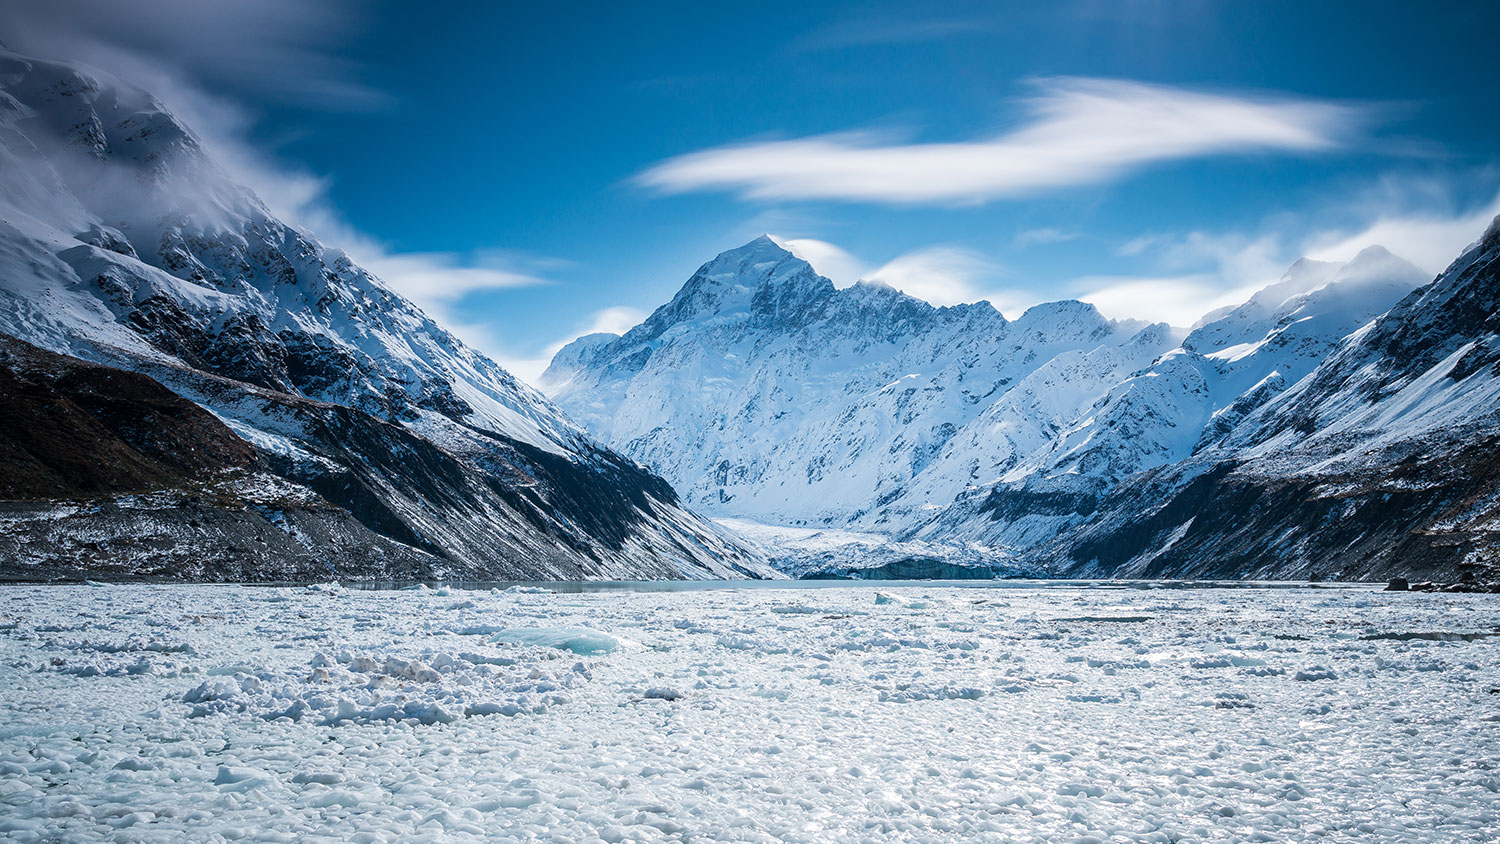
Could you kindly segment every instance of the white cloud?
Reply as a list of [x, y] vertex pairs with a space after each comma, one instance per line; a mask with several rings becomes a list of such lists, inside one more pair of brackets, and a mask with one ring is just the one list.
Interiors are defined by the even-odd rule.
[[1132, 239], [1121, 245], [1115, 252], [1121, 256], [1133, 256], [1141, 254], [1163, 242], [1166, 238], [1161, 235], [1143, 235]]
[[1273, 235], [1253, 237], [1237, 233], [1213, 234], [1195, 231], [1176, 242], [1166, 245], [1162, 250], [1162, 259], [1166, 266], [1177, 269], [1209, 265], [1214, 268], [1214, 274], [1224, 285], [1234, 287], [1253, 286], [1257, 289], [1276, 280], [1297, 256], [1287, 256], [1280, 237]]
[[550, 364], [552, 356], [538, 357], [510, 356], [503, 353], [488, 353], [500, 366], [517, 378], [531, 386], [540, 388], [541, 376]]
[[948, 246], [933, 246], [906, 253], [891, 261], [868, 275], [867, 280], [886, 284], [907, 294], [939, 306], [973, 302], [985, 298], [978, 283], [996, 273], [996, 267], [982, 256], [970, 250]]
[[470, 293], [482, 290], [502, 289], [545, 284], [547, 280], [527, 271], [510, 267], [492, 257], [471, 258], [455, 253], [440, 252], [418, 253], [392, 253], [373, 243], [352, 245], [351, 255], [393, 289], [425, 308], [440, 310], [452, 305]]
[[861, 280], [883, 284], [937, 306], [944, 306], [986, 300], [1008, 317], [1017, 315], [1041, 300], [1035, 293], [1026, 290], [993, 288], [988, 285], [1005, 270], [977, 252], [957, 246], [935, 245], [904, 253], [882, 265], [876, 266], [827, 241], [811, 238], [773, 238], [776, 242], [807, 262], [820, 274], [830, 279], [839, 288], [846, 288]]
[[979, 253], [956, 246], [934, 245], [905, 253], [880, 266], [876, 266], [827, 241], [811, 238], [773, 238], [776, 242], [810, 264], [815, 271], [834, 282], [836, 287], [846, 288], [861, 280], [883, 284], [938, 306], [977, 301], [986, 298], [982, 282], [998, 274], [999, 268]]
[[7, 0], [0, 12], [0, 27], [11, 47], [49, 57], [79, 60], [127, 77], [137, 67], [160, 69], [224, 90], [329, 109], [371, 108], [385, 103], [388, 97], [359, 81], [361, 68], [340, 54], [368, 19], [367, 0], [158, 0], [132, 3], [115, 0]]
[[1040, 244], [1052, 244], [1070, 241], [1082, 236], [1078, 232], [1066, 231], [1052, 227], [1039, 228], [1020, 231], [1015, 238], [1015, 244], [1019, 248]]
[[1032, 306], [1055, 299], [1056, 297], [1045, 297], [1031, 290], [1015, 288], [995, 290], [986, 293], [983, 298], [999, 311], [1009, 320], [1016, 319]]
[[[596, 311], [592, 316], [588, 329], [577, 336], [596, 333], [608, 333], [622, 335], [644, 320], [648, 314], [640, 309], [627, 306], [613, 306]], [[554, 355], [561, 344], [551, 351]]]
[[1167, 277], [1092, 276], [1075, 280], [1071, 285], [1079, 290], [1078, 299], [1093, 304], [1107, 317], [1114, 319], [1139, 319], [1151, 322], [1166, 322], [1175, 326], [1190, 326], [1210, 310], [1243, 302], [1258, 289], [1271, 281], [1243, 286], [1226, 286], [1222, 278], [1209, 274]]
[[826, 241], [810, 238], [799, 238], [785, 239], [772, 237], [777, 243], [812, 266], [816, 272], [834, 282], [836, 287], [844, 288], [852, 285], [863, 277], [868, 269], [866, 264], [840, 247]]
[[1154, 236], [1139, 238], [1118, 250], [1123, 255], [1154, 255], [1157, 267], [1168, 271], [1154, 276], [1096, 275], [1073, 280], [1063, 286], [1081, 300], [1093, 304], [1107, 317], [1166, 322], [1175, 326], [1190, 326], [1213, 309], [1242, 303], [1260, 289], [1276, 281], [1295, 258], [1285, 257], [1281, 239], [1272, 235], [1253, 237], [1235, 233], [1219, 234], [1192, 232], [1180, 237]]
[[[1094, 276], [1077, 279], [1063, 286], [1082, 300], [1094, 303], [1106, 316], [1161, 320], [1177, 325], [1190, 325], [1213, 308], [1238, 304], [1260, 289], [1276, 281], [1294, 261], [1303, 256], [1325, 261], [1348, 261], [1368, 246], [1379, 245], [1436, 276], [1482, 233], [1491, 220], [1500, 214], [1500, 194], [1478, 207], [1460, 208], [1452, 201], [1450, 187], [1434, 181], [1387, 178], [1370, 191], [1361, 192], [1337, 205], [1314, 212], [1280, 216], [1272, 232], [1258, 235], [1194, 232], [1176, 236], [1154, 235], [1139, 237], [1117, 250], [1122, 255], [1149, 258], [1161, 274], [1136, 276]], [[1327, 218], [1364, 220], [1346, 228], [1328, 229], [1309, 224]]]
[[665, 193], [717, 190], [735, 191], [746, 199], [818, 199], [904, 203], [975, 203], [1106, 181], [1153, 162], [1193, 157], [1262, 151], [1308, 153], [1333, 149], [1350, 135], [1366, 115], [1362, 108], [1320, 101], [1209, 93], [1126, 81], [1082, 78], [1055, 78], [1036, 81], [1040, 93], [1028, 101], [1030, 121], [998, 137], [968, 142], [890, 145], [867, 133], [849, 133], [719, 147], [672, 158], [639, 174], [638, 183]]
[[1310, 237], [1304, 242], [1303, 251], [1310, 257], [1321, 260], [1348, 260], [1367, 246], [1380, 245], [1424, 270], [1435, 275], [1443, 270], [1470, 244], [1477, 240], [1489, 224], [1500, 212], [1500, 194], [1487, 204], [1466, 212], [1441, 213], [1383, 213], [1359, 231], [1321, 232]]

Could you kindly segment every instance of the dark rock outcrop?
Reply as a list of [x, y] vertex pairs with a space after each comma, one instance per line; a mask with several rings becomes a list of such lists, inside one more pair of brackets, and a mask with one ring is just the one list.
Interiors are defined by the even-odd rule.
[[23, 500], [88, 497], [176, 488], [187, 484], [190, 478], [217, 475], [232, 469], [250, 469], [256, 465], [255, 451], [213, 415], [146, 376], [51, 353], [0, 334], [0, 500]]
[[[755, 561], [711, 530], [684, 530], [671, 488], [644, 469], [600, 448], [581, 461], [490, 433], [474, 433], [464, 453], [453, 453], [399, 426], [354, 409], [265, 390], [187, 369], [138, 363], [161, 378], [57, 355], [0, 334], [0, 434], [5, 486], [0, 492], [0, 578], [36, 580], [91, 577], [221, 580], [392, 579], [568, 579], [612, 576], [624, 567], [641, 577], [680, 578], [682, 563], [715, 548], [727, 574], [756, 575]], [[294, 437], [302, 457], [254, 448], [202, 407], [162, 384], [221, 407], [252, 403]]]

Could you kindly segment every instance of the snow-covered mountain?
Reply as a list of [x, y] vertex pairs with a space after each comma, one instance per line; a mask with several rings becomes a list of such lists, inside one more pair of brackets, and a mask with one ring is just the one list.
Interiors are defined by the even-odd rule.
[[[276, 219], [255, 196], [214, 164], [193, 134], [150, 95], [94, 70], [0, 51], [0, 332], [53, 353], [144, 374], [214, 414], [258, 455], [248, 471], [265, 477], [272, 499], [243, 503], [264, 516], [264, 530], [296, 536], [295, 522], [335, 511], [352, 515], [369, 537], [354, 536], [342, 547], [296, 541], [294, 559], [245, 568], [250, 574], [402, 571], [492, 578], [730, 576], [767, 571], [755, 553], [680, 506], [667, 483], [595, 442], [541, 395], [459, 341], [341, 252]], [[234, 556], [216, 547], [211, 532], [171, 523], [183, 552], [149, 564], [156, 573]], [[100, 565], [129, 533], [95, 524], [105, 538]], [[39, 565], [57, 556], [35, 541], [18, 566]], [[120, 559], [120, 571], [128, 573], [147, 563]], [[22, 348], [11, 361], [44, 359]], [[49, 381], [17, 369], [33, 387]], [[294, 519], [279, 502], [296, 500]]]
[[[920, 546], [923, 558], [1022, 568], [1048, 561], [1061, 536], [1101, 518], [1101, 502], [1122, 483], [1232, 446], [1245, 424], [1319, 368], [1352, 335], [1428, 280], [1415, 266], [1374, 247], [1343, 264], [1303, 260], [1242, 305], [1206, 315], [1186, 336], [1165, 325], [1109, 321], [1085, 303], [1066, 301], [1036, 306], [1012, 322], [984, 302], [939, 309], [883, 286], [863, 283], [841, 290], [767, 236], [705, 263], [670, 302], [624, 336], [590, 334], [560, 351], [543, 377], [543, 389], [587, 429], [669, 478], [692, 504], [739, 526], [784, 554], [796, 569], [869, 567], [873, 536], [889, 537], [899, 557]], [[850, 554], [832, 553], [840, 536]]]
[[921, 538], [956, 537], [1000, 546], [1033, 548], [1050, 541], [1061, 531], [1093, 517], [1098, 498], [1116, 484], [1143, 471], [1183, 460], [1225, 439], [1245, 417], [1311, 372], [1351, 333], [1378, 316], [1427, 279], [1418, 268], [1374, 246], [1344, 264], [1298, 260], [1280, 280], [1255, 294], [1245, 304], [1206, 316], [1175, 349], [1110, 387], [1097, 401], [998, 483], [970, 490], [958, 504], [914, 533]]
[[[741, 516], [785, 525], [899, 527], [921, 517], [924, 506], [945, 504], [962, 484], [982, 479], [1048, 440], [1050, 427], [1070, 420], [1104, 390], [1175, 344], [1166, 326], [1110, 322], [1089, 305], [1071, 301], [1036, 307], [1012, 323], [987, 303], [938, 308], [886, 286], [864, 282], [842, 290], [767, 236], [706, 263], [669, 303], [622, 337], [592, 335], [563, 348], [542, 378], [543, 388], [578, 421], [616, 447], [662, 472], [691, 504], [714, 514]], [[927, 471], [975, 421], [989, 429], [979, 451], [986, 464], [966, 469], [961, 477]]]
[[1408, 573], [1449, 580], [1493, 581], [1500, 563], [1500, 266], [1500, 221], [1497, 217], [1483, 236], [1432, 283], [1411, 293], [1383, 315], [1353, 332], [1307, 375], [1267, 398], [1213, 443], [1188, 459], [1131, 477], [1099, 501], [1096, 515], [1059, 538], [1046, 552], [1056, 569], [1074, 574], [1376, 577]]

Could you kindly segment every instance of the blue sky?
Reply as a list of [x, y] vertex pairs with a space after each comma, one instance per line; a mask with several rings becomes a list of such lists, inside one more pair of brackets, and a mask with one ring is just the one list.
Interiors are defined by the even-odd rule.
[[1012, 316], [1034, 301], [1082, 296], [1109, 314], [1182, 323], [1271, 281], [1300, 254], [1342, 259], [1377, 241], [1434, 273], [1500, 211], [1500, 50], [1500, 3], [1164, 2], [955, 3], [555, 4], [164, 0], [131, 10], [103, 0], [17, 0], [0, 38], [20, 49], [83, 60], [156, 90], [275, 208], [350, 251], [465, 337], [529, 377], [559, 343], [593, 328], [622, 329], [671, 296], [700, 263], [765, 231], [787, 241], [840, 284], [873, 277], [940, 304], [987, 298]]

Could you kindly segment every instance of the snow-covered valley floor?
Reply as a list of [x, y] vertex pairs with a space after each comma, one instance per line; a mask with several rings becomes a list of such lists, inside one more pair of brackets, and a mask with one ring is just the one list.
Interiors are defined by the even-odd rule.
[[784, 587], [574, 594], [445, 590], [374, 592], [208, 586], [8, 587], [0, 590], [0, 839], [18, 841], [801, 841], [1377, 841], [1500, 841], [1500, 637], [1500, 596], [1383, 593], [1363, 589], [1146, 589], [1097, 586]]

